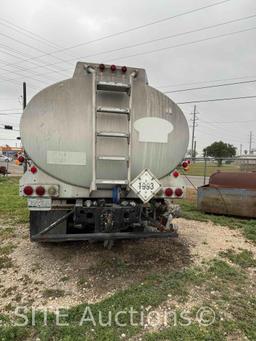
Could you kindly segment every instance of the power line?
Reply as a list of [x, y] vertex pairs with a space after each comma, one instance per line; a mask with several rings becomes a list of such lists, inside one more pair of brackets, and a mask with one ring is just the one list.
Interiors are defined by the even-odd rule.
[[[37, 47], [30, 44], [24, 42], [11, 36], [4, 33], [0, 33], [0, 35], [10, 40], [14, 41], [19, 44], [23, 45], [39, 52], [44, 53], [46, 52], [44, 51], [39, 48], [37, 48]], [[64, 60], [61, 58], [53, 55], [53, 58], [57, 59], [63, 62]]]
[[198, 81], [186, 83], [180, 83], [165, 85], [159, 85], [156, 87], [162, 88], [171, 87], [182, 86], [196, 84], [200, 84], [216, 82], [223, 81], [239, 80], [240, 79], [252, 78], [256, 77], [256, 75], [249, 75], [251, 76], [246, 76], [236, 77], [221, 79], [210, 80]]
[[[0, 21], [0, 25], [6, 26], [18, 32], [18, 33], [22, 33], [23, 35], [27, 36], [32, 39], [43, 42], [48, 45], [51, 46], [59, 48], [60, 46], [52, 42], [37, 34], [25, 28], [18, 25], [12, 23], [12, 22], [5, 19], [1, 17], [0, 20], [2, 23]], [[21, 32], [21, 30], [23, 31], [25, 32]]]
[[208, 121], [200, 120], [205, 123], [218, 124], [230, 124], [239, 123], [243, 123], [256, 122], [256, 120], [252, 120], [236, 121], [214, 121], [216, 122], [212, 121]]
[[208, 102], [225, 101], [236, 100], [247, 99], [256, 98], [255, 94], [254, 96], [248, 96], [232, 97], [223, 98], [209, 99], [197, 100], [181, 102], [177, 102], [176, 104], [186, 104], [201, 103]]
[[175, 45], [173, 45], [166, 47], [156, 49], [138, 53], [130, 55], [122, 56], [117, 58], [118, 60], [130, 58], [139, 56], [146, 55], [153, 53], [159, 52], [171, 49], [182, 47], [199, 43], [215, 39], [225, 37], [234, 35], [250, 31], [256, 29], [256, 27], [251, 27], [253, 28], [250, 28], [242, 30], [230, 32], [231, 33], [222, 34], [201, 39]]
[[[26, 54], [19, 50], [11, 48], [7, 45], [3, 44], [0, 44], [0, 46], [4, 47], [4, 49], [2, 49], [2, 53], [6, 54], [15, 58], [22, 60], [22, 55], [25, 56]], [[31, 61], [31, 63], [35, 65], [35, 68], [42, 67], [49, 69], [51, 72], [52, 73], [59, 73], [63, 75], [59, 70], [53, 69], [52, 69], [46, 65], [42, 65], [42, 62], [35, 61]], [[11, 71], [11, 73], [15, 73], [15, 72], [8, 69], [4, 68], [5, 63], [4, 65], [0, 67], [2, 70], [6, 71], [8, 72], [1, 75], [3, 76], [8, 75]], [[25, 71], [29, 70], [31, 73], [31, 68], [24, 68], [18, 65], [16, 65], [14, 64], [17, 69], [18, 67], [21, 71]], [[4, 60], [0, 60], [3, 62], [4, 62]], [[37, 63], [41, 63], [41, 65], [39, 64]], [[25, 76], [23, 75], [22, 75], [23, 77]], [[13, 53], [10, 52], [15, 52]], [[1, 36], [1, 32], [0, 34]]]
[[83, 58], [87, 58], [102, 55], [109, 53], [120, 51], [120, 50], [132, 48], [149, 44], [165, 40], [194, 33], [222, 26], [226, 25], [240, 21], [250, 19], [256, 17], [256, 14], [253, 15], [239, 18], [220, 23], [208, 26], [205, 26], [200, 28], [171, 35], [157, 38], [134, 44], [122, 47], [104, 51], [95, 54], [91, 54], [83, 57]]
[[[42, 57], [51, 55], [55, 53], [63, 52], [69, 50], [86, 45], [87, 45], [104, 40], [114, 37], [133, 32], [144, 28], [165, 22], [180, 17], [200, 11], [209, 8], [214, 7], [231, 1], [233, 0], [224, 0], [218, 2], [200, 7], [190, 10], [179, 13], [175, 15], [164, 18], [145, 24], [137, 26], [121, 31], [103, 36], [96, 39], [81, 43], [57, 50], [54, 51], [50, 53], [46, 53], [38, 56], [35, 58], [40, 58]], [[9, 65], [9, 66], [13, 64], [11, 63], [4, 65], [5, 66]], [[29, 59], [23, 60], [24, 61], [30, 61], [30, 57]]]
[[[256, 14], [249, 16], [231, 20], [221, 23], [201, 28], [198, 29], [185, 32], [181, 32], [170, 36], [161, 37], [153, 40], [148, 40], [148, 41], [135, 44], [126, 46], [119, 48], [97, 53], [81, 57], [83, 58], [87, 58], [96, 56], [112, 52], [116, 52], [121, 50], [143, 45], [167, 39], [184, 35], [195, 32], [200, 31], [219, 26], [225, 25], [230, 23], [239, 21], [251, 18], [256, 17]], [[47, 66], [53, 66], [59, 64], [59, 62], [47, 64], [40, 66], [36, 65], [35, 67], [31, 68], [23, 68], [22, 71], [31, 71], [31, 69], [36, 68], [41, 68]], [[175, 48], [183, 46], [189, 45], [192, 43], [188, 43], [171, 46], [166, 49], [172, 48]], [[245, 30], [232, 32], [225, 35], [231, 35], [244, 32], [248, 30], [248, 29]], [[69, 69], [60, 69], [62, 70], [55, 71], [53, 71], [58, 73], [64, 71], [69, 71]], [[219, 37], [223, 37], [224, 35], [220, 35], [218, 36], [210, 37], [210, 39], [214, 39]], [[36, 76], [44, 75], [47, 73], [43, 72], [45, 73], [35, 73]], [[201, 40], [192, 42], [193, 43], [200, 42], [205, 40], [209, 40], [209, 38]], [[66, 63], [71, 62], [71, 60], [65, 60]], [[15, 80], [19, 78], [17, 78], [13, 78], [9, 80]], [[144, 54], [146, 53], [140, 53], [136, 55]], [[159, 49], [153, 51], [157, 52]], [[32, 57], [35, 59], [38, 57]], [[132, 56], [128, 56], [126, 57], [130, 57]], [[256, 28], [251, 28], [254, 29]]]
[[[5, 47], [5, 50], [2, 50], [3, 53], [11, 56], [15, 58], [22, 59], [19, 55], [23, 55], [25, 54], [21, 51], [13, 49], [6, 45], [0, 43], [0, 47], [1, 46]], [[1, 69], [8, 72], [1, 74], [1, 78], [2, 77], [11, 73], [16, 75], [20, 75], [20, 77], [4, 79], [0, 80], [3, 82], [8, 81], [14, 81], [20, 79], [24, 79], [25, 75], [17, 72], [19, 71], [15, 71], [7, 69], [2, 66], [0, 68]], [[48, 69], [50, 74], [55, 73], [61, 74], [65, 76], [67, 76], [61, 71], [63, 70], [56, 70], [49, 68], [49, 66], [41, 63], [41, 65], [36, 61], [31, 61], [35, 66], [34, 68], [41, 68], [43, 67]], [[21, 69], [19, 70], [23, 72], [26, 71], [32, 72], [36, 75], [38, 74], [31, 71], [33, 68], [25, 68], [18, 65], [15, 65], [16, 68]], [[39, 79], [35, 78], [29, 75], [25, 76], [35, 81], [47, 84], [49, 82]], [[45, 75], [47, 73], [43, 72], [45, 73], [41, 73], [41, 75]], [[12, 52], [17, 53], [15, 54], [11, 53]], [[8, 50], [11, 51], [11, 52], [8, 52]], [[18, 53], [18, 56], [16, 55]], [[0, 61], [4, 61], [2, 60], [0, 60]]]
[[229, 83], [225, 83], [214, 85], [205, 86], [201, 87], [197, 87], [184, 89], [181, 89], [169, 91], [163, 92], [166, 93], [174, 93], [190, 91], [197, 90], [213, 88], [223, 87], [227, 86], [231, 86], [243, 84], [255, 83], [256, 81], [256, 80], [251, 80], [249, 81], [245, 81]]

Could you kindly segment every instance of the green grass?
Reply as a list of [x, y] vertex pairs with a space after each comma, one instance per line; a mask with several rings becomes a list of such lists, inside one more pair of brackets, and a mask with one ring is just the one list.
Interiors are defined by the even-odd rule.
[[251, 251], [247, 250], [243, 250], [239, 253], [236, 253], [234, 250], [230, 249], [229, 250], [221, 252], [220, 251], [220, 255], [224, 258], [228, 258], [231, 262], [240, 266], [243, 268], [256, 267], [256, 261], [253, 256], [253, 254]]
[[12, 244], [10, 243], [3, 246], [0, 246], [0, 255], [9, 255], [14, 250], [15, 246]]
[[180, 203], [182, 210], [182, 217], [186, 219], [200, 221], [205, 222], [210, 221], [214, 223], [219, 225], [226, 226], [233, 229], [240, 229], [243, 233], [246, 238], [256, 243], [256, 219], [248, 219], [238, 218], [226, 216], [210, 214], [206, 214], [198, 210], [195, 203], [190, 202], [183, 199]]
[[8, 220], [8, 224], [14, 225], [18, 223], [28, 223], [28, 216], [27, 201], [25, 198], [19, 197], [19, 188], [18, 186], [19, 178], [13, 178], [1, 177], [0, 180], [0, 217]]
[[[126, 326], [117, 326], [113, 319], [112, 325], [107, 327], [99, 326], [99, 310], [103, 321], [108, 321], [109, 311], [113, 317], [120, 311], [128, 311], [132, 306], [135, 311], [142, 311], [147, 314], [146, 307], [150, 306], [152, 311], [171, 297], [182, 304], [186, 302], [192, 289], [196, 288], [200, 293], [203, 306], [213, 307], [216, 317], [216, 321], [208, 327], [201, 326], [195, 318], [195, 313], [202, 305], [197, 305], [189, 312], [193, 322], [188, 326], [171, 325], [155, 333], [144, 332], [142, 340], [214, 340], [225, 340], [227, 336], [236, 333], [246, 335], [249, 340], [255, 340], [256, 330], [255, 321], [256, 317], [255, 300], [247, 291], [248, 279], [246, 272], [219, 259], [215, 259], [202, 267], [196, 267], [184, 270], [146, 277], [143, 283], [133, 285], [125, 290], [118, 292], [96, 304], [82, 304], [70, 309], [66, 318], [62, 318], [61, 322], [66, 322], [69, 326], [61, 327], [56, 326], [56, 318], [54, 314], [50, 313], [47, 320], [48, 324], [44, 327], [43, 318], [43, 313], [38, 312], [36, 316], [36, 325], [17, 328], [6, 322], [6, 326], [1, 328], [1, 340], [20, 340], [34, 338], [38, 338], [42, 341], [55, 340], [121, 340], [124, 333], [126, 339], [144, 331], [143, 327], [140, 323], [140, 315], [135, 313], [133, 321], [138, 325], [131, 325], [128, 312], [121, 315], [119, 321]], [[209, 287], [216, 282], [220, 297], [215, 299], [209, 298]], [[92, 320], [79, 324], [86, 309], [88, 318], [93, 317], [97, 325], [93, 325]], [[226, 311], [234, 317], [221, 319], [221, 317]], [[230, 304], [224, 308], [223, 304]]]

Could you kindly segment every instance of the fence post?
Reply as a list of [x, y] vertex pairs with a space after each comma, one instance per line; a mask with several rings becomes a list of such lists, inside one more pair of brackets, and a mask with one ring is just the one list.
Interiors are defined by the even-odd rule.
[[205, 156], [204, 159], [204, 184], [203, 182], [204, 186], [206, 183], [206, 179], [207, 165], [207, 160]]

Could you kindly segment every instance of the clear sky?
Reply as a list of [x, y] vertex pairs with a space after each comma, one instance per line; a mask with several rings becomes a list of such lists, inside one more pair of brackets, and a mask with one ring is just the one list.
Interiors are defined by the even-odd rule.
[[[41, 89], [55, 82], [71, 77], [77, 61], [105, 62], [146, 68], [150, 85], [164, 91], [191, 89], [187, 91], [169, 93], [170, 98], [177, 102], [228, 97], [255, 96], [256, 93], [256, 0], [230, 0], [217, 5], [199, 10], [199, 8], [221, 2], [221, 0], [128, 0], [89, 1], [81, 0], [2, 0], [0, 15], [0, 128], [5, 124], [11, 124], [18, 130], [21, 107], [22, 81], [26, 81], [28, 86], [28, 100]], [[243, 149], [248, 149], [250, 131], [254, 132], [253, 144], [256, 148], [256, 114], [255, 110], [256, 98], [216, 102], [197, 103], [197, 108], [199, 121], [196, 130], [196, 140], [199, 151], [214, 141], [219, 140], [234, 144], [239, 150], [242, 143]], [[20, 132], [0, 129], [0, 145], [7, 143], [13, 146], [20, 143], [16, 139]], [[189, 121], [194, 104], [180, 105]], [[241, 84], [208, 88], [208, 86], [238, 82]], [[128, 32], [117, 35], [115, 33], [132, 29]], [[190, 90], [195, 87], [207, 87], [204, 89]]]

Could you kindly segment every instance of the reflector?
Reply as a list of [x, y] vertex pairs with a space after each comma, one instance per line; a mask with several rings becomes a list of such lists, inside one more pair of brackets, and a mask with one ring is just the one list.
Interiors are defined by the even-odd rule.
[[37, 168], [34, 166], [32, 166], [30, 170], [32, 174], [35, 174], [37, 172]]
[[21, 164], [22, 163], [26, 160], [25, 159], [21, 154], [18, 158], [18, 160]]
[[45, 193], [45, 188], [42, 186], [38, 186], [36, 189], [36, 194], [40, 196], [43, 196]]
[[184, 191], [180, 188], [176, 188], [178, 189], [175, 189], [175, 195], [178, 197], [182, 196], [183, 192]]
[[176, 170], [172, 173], [175, 178], [177, 178], [179, 176], [179, 172]]
[[124, 65], [121, 69], [122, 72], [125, 73], [127, 72], [127, 67], [125, 66]]
[[100, 64], [99, 67], [100, 71], [102, 71], [102, 73], [105, 69], [105, 65], [104, 64]]
[[173, 190], [170, 188], [166, 188], [165, 191], [165, 195], [168, 196], [172, 196], [173, 194]]
[[33, 193], [33, 188], [31, 186], [28, 186], [24, 187], [23, 191], [25, 195], [32, 195]]

